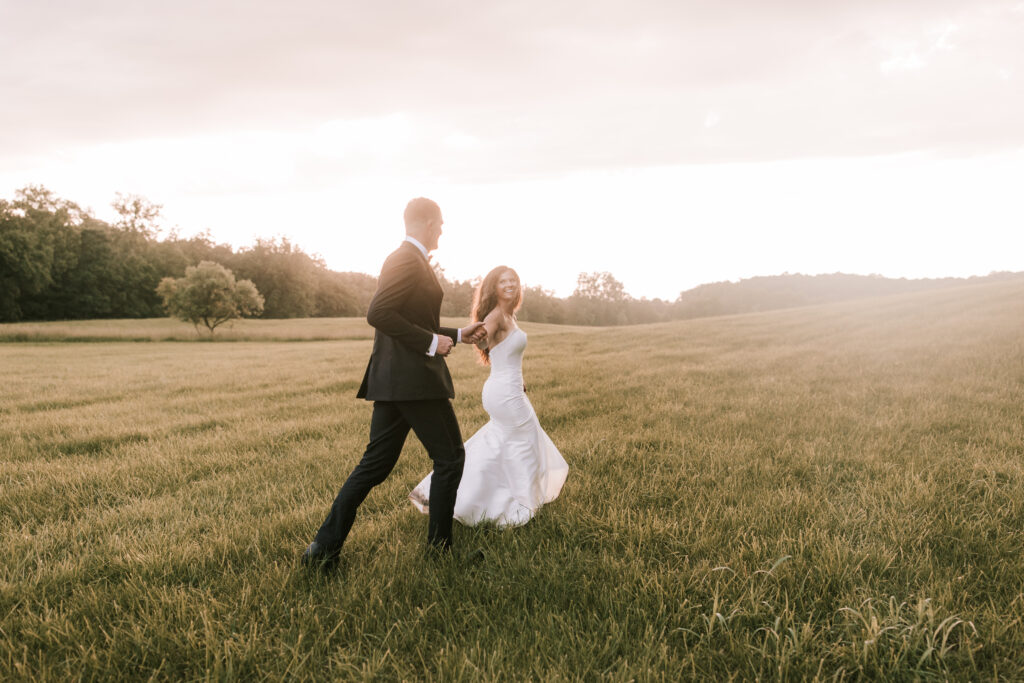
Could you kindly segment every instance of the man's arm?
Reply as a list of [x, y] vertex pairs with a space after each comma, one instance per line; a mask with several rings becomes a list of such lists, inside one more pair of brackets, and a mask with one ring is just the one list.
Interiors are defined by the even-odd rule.
[[482, 322], [470, 322], [466, 327], [460, 328], [454, 328], [440, 327], [440, 334], [449, 337], [456, 343], [476, 343], [484, 334], [483, 329], [484, 323]]
[[[443, 356], [448, 355], [456, 343], [465, 341], [476, 344], [482, 339], [486, 339], [486, 333], [483, 322], [473, 322], [463, 328], [441, 328], [442, 334], [437, 339], [436, 345], [433, 345], [427, 355], [434, 355], [433, 350]], [[454, 336], [449, 335], [454, 332]]]
[[457, 328], [442, 327], [439, 328], [439, 334], [446, 336], [450, 338], [455, 342], [461, 342], [461, 330]]
[[408, 321], [402, 314], [402, 307], [408, 296], [416, 287], [418, 283], [415, 255], [406, 254], [400, 251], [389, 256], [382, 269], [376, 293], [370, 303], [367, 314], [367, 322], [373, 327], [414, 351], [426, 354], [434, 342], [434, 332]]

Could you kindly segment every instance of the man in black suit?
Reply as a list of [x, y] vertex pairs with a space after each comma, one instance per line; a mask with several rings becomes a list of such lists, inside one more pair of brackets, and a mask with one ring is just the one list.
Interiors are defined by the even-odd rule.
[[460, 329], [440, 327], [440, 309], [443, 291], [428, 261], [428, 252], [437, 247], [443, 222], [438, 204], [424, 197], [411, 200], [405, 210], [406, 240], [385, 261], [366, 319], [375, 329], [373, 350], [357, 397], [374, 402], [368, 444], [362, 458], [340, 490], [325, 521], [302, 557], [303, 564], [327, 569], [336, 564], [359, 507], [372, 488], [386, 479], [395, 465], [410, 429], [417, 435], [434, 463], [430, 492], [428, 544], [443, 551], [451, 549], [453, 513], [465, 457], [460, 429], [450, 401], [454, 396], [452, 380], [444, 359], [459, 340], [474, 343], [486, 337], [482, 322]]

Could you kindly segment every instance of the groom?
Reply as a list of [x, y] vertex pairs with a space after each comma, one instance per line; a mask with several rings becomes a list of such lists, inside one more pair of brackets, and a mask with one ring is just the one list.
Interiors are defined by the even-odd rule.
[[400, 247], [386, 258], [366, 319], [375, 330], [372, 353], [357, 397], [374, 402], [369, 441], [363, 456], [342, 487], [320, 529], [302, 556], [302, 564], [327, 569], [336, 565], [359, 506], [373, 487], [385, 480], [394, 467], [411, 428], [433, 461], [433, 475], [430, 489], [428, 543], [439, 550], [451, 549], [454, 504], [463, 469], [465, 448], [451, 402], [455, 391], [444, 359], [458, 341], [476, 343], [486, 337], [482, 321], [460, 329], [440, 327], [440, 309], [443, 291], [428, 261], [428, 252], [437, 248], [443, 222], [439, 206], [430, 199], [418, 198], [409, 201], [404, 214], [406, 237]]

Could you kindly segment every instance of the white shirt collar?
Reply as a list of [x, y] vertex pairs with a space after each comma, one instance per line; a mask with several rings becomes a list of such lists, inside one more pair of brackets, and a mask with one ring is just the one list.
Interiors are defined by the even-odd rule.
[[422, 254], [424, 258], [429, 260], [428, 252], [424, 245], [414, 238], [414, 237], [407, 235], [404, 240], [413, 244]]

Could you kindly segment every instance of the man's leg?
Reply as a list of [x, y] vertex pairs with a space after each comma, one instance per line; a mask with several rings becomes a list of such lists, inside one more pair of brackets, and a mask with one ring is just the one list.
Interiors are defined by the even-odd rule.
[[410, 428], [409, 424], [395, 403], [379, 401], [374, 403], [370, 432], [370, 439], [363, 456], [340, 490], [327, 517], [320, 528], [314, 540], [328, 553], [337, 553], [347, 537], [355, 518], [357, 508], [364, 500], [372, 488], [385, 480], [395, 466]]
[[448, 549], [452, 546], [452, 522], [457, 491], [462, 476], [465, 454], [461, 432], [450, 401], [446, 399], [400, 402], [396, 404], [407, 422], [426, 449], [434, 464], [429, 495], [429, 513], [428, 542], [437, 548]]

